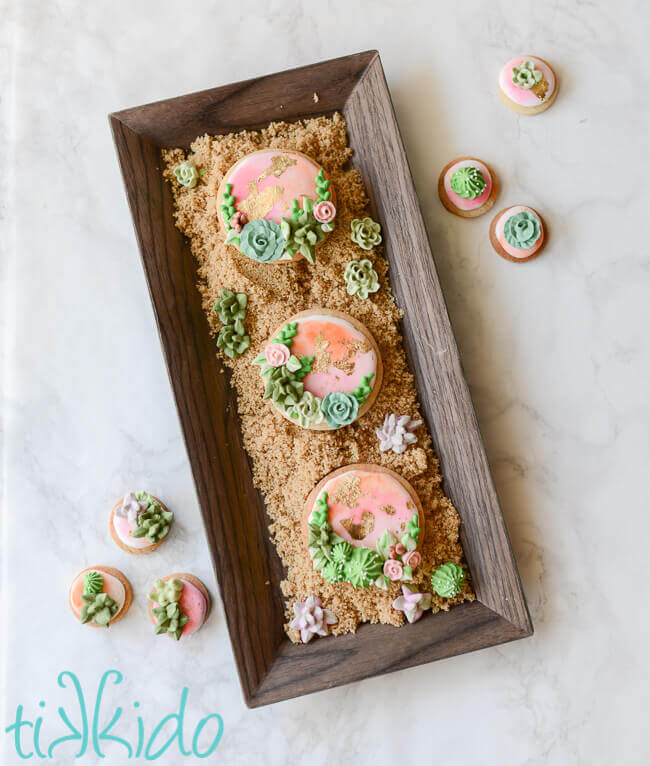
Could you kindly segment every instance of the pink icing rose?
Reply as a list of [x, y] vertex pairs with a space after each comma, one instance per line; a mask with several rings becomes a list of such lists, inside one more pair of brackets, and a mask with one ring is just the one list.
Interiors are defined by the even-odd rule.
[[403, 556], [406, 552], [406, 547], [400, 542], [398, 542], [395, 546], [395, 553], [399, 556]]
[[405, 566], [410, 566], [413, 571], [420, 565], [421, 561], [421, 556], [419, 552], [415, 550], [406, 553], [403, 557], [402, 561]]
[[335, 206], [329, 201], [324, 200], [317, 203], [313, 208], [313, 214], [315, 219], [321, 223], [330, 223], [335, 218], [336, 212]]
[[290, 349], [285, 344], [279, 343], [270, 343], [265, 350], [265, 357], [268, 364], [275, 368], [283, 366], [288, 360], [291, 354]]
[[392, 559], [387, 559], [384, 564], [383, 571], [384, 575], [392, 581], [399, 581], [403, 575], [403, 567], [400, 561]]

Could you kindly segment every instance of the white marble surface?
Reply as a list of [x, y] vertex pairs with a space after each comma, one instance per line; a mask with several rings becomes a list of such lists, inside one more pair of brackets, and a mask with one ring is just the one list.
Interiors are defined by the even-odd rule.
[[[640, 2], [540, 3], [430, 3], [425, 0], [306, 3], [274, 0], [255, 10], [230, 3], [88, 2], [3, 0], [0, 57], [3, 322], [3, 702], [3, 728], [21, 703], [31, 719], [45, 700], [44, 742], [62, 733], [54, 709], [67, 695], [55, 686], [59, 671], [74, 670], [93, 699], [100, 672], [117, 667], [126, 680], [109, 698], [125, 705], [125, 736], [135, 737], [134, 699], [139, 701], [148, 728], [176, 707], [183, 684], [190, 686], [188, 721], [219, 711], [226, 728], [213, 762], [236, 764], [390, 763], [599, 765], [646, 764], [650, 759], [647, 582], [650, 351], [648, 342], [650, 270], [648, 212], [648, 5]], [[113, 110], [372, 47], [381, 52], [536, 630], [531, 639], [253, 711], [243, 706], [220, 602], [204, 630], [185, 647], [152, 638], [143, 609], [147, 586], [160, 570], [192, 570], [215, 590], [194, 491], [105, 115]], [[526, 266], [507, 263], [490, 250], [487, 219], [466, 222], [445, 212], [436, 195], [437, 172], [449, 159], [468, 152], [493, 164], [503, 185], [499, 204], [528, 203], [540, 210], [548, 222], [551, 240], [544, 256]], [[137, 560], [116, 549], [106, 534], [107, 509], [125, 487], [152, 487], [179, 513], [173, 537], [156, 555]], [[106, 634], [79, 627], [66, 610], [66, 589], [76, 570], [102, 561], [125, 569], [139, 596], [125, 621]], [[550, 111], [536, 118], [519, 117], [502, 106], [495, 87], [500, 64], [518, 52], [537, 53], [554, 63], [561, 79], [560, 97]], [[124, 748], [114, 745], [104, 763], [126, 763]], [[74, 745], [58, 749], [60, 763], [71, 763]], [[1, 763], [21, 762], [9, 746]], [[79, 763], [101, 762], [90, 752]]]

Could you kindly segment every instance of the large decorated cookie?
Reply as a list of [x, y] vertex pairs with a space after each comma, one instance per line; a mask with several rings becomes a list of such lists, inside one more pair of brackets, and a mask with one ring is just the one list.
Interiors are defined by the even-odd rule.
[[334, 430], [352, 423], [371, 407], [378, 393], [382, 379], [382, 366], [379, 351], [374, 339], [367, 329], [350, 315], [318, 308], [296, 314], [273, 333], [263, 352], [255, 359], [265, 383], [264, 398], [269, 399], [284, 416], [301, 427], [318, 430]]
[[155, 627], [153, 632], [157, 635], [166, 634], [175, 640], [190, 637], [200, 629], [208, 618], [211, 604], [209, 594], [203, 583], [195, 576], [185, 573], [175, 573], [154, 581], [154, 589], [149, 595], [149, 616]]
[[114, 542], [123, 550], [128, 553], [137, 554], [149, 553], [159, 547], [166, 538], [172, 525], [174, 516], [158, 498], [144, 491], [130, 492], [119, 500], [111, 510], [109, 525], [109, 531]]
[[109, 627], [123, 617], [130, 607], [133, 596], [131, 585], [122, 572], [111, 567], [102, 566], [85, 569], [76, 576], [71, 585], [69, 592], [69, 604], [73, 613], [82, 624], [88, 624], [94, 627]]
[[498, 182], [496, 176], [487, 164], [473, 157], [460, 157], [447, 164], [440, 174], [438, 184], [438, 190], [441, 201], [447, 210], [461, 217], [473, 218], [484, 214], [492, 207], [498, 194]]
[[420, 549], [423, 541], [424, 520], [420, 500], [410, 484], [395, 472], [377, 465], [359, 464], [340, 468], [323, 479], [308, 496], [303, 513], [303, 532], [314, 567], [331, 583], [348, 582], [357, 587], [368, 587], [373, 584], [384, 589], [392, 582], [409, 582], [421, 561]]
[[311, 263], [315, 263], [315, 249], [333, 229], [336, 213], [334, 191], [322, 168], [300, 152], [285, 150], [261, 150], [248, 155], [240, 160], [226, 173], [218, 190], [217, 205], [227, 243], [234, 245], [244, 254], [260, 263], [269, 263], [303, 257]]
[[509, 108], [520, 114], [534, 115], [542, 112], [549, 108], [556, 98], [559, 86], [556, 74], [548, 62], [542, 59], [531, 56], [519, 56], [506, 63], [499, 74], [499, 89], [501, 97]]
[[495, 251], [505, 259], [519, 263], [529, 261], [540, 255], [546, 244], [547, 237], [542, 217], [532, 208], [516, 204], [499, 212], [492, 221], [490, 229], [490, 238]]

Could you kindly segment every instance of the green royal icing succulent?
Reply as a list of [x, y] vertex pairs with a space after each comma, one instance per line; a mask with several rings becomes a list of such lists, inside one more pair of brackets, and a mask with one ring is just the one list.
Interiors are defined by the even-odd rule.
[[84, 603], [80, 615], [80, 620], [82, 624], [90, 622], [102, 627], [108, 627], [111, 619], [118, 613], [119, 607], [116, 601], [107, 593], [90, 593], [84, 592], [81, 597]]
[[323, 492], [316, 500], [316, 509], [312, 511], [311, 518], [312, 522], [319, 526], [327, 522], [329, 509], [327, 492]]
[[324, 240], [325, 234], [320, 223], [315, 218], [313, 214], [313, 204], [311, 199], [303, 196], [303, 205], [302, 209], [296, 204], [292, 206], [290, 218], [283, 218], [280, 227], [286, 243], [285, 251], [291, 258], [297, 253], [302, 254], [310, 264], [315, 264], [315, 246]]
[[344, 279], [346, 283], [346, 288], [349, 295], [353, 296], [355, 295], [362, 299], [367, 299], [370, 293], [374, 293], [378, 291], [380, 286], [377, 273], [368, 259], [363, 259], [359, 261], [354, 260], [348, 263], [344, 272]]
[[382, 572], [383, 560], [373, 549], [360, 547], [361, 548], [354, 548], [344, 567], [344, 577], [355, 587], [361, 587], [365, 588], [373, 584]]
[[419, 523], [419, 517], [418, 513], [414, 513], [411, 520], [407, 521], [405, 527], [405, 532], [402, 536], [401, 541], [408, 551], [416, 549], [421, 530], [418, 525]]
[[284, 327], [279, 333], [275, 341], [291, 347], [293, 342], [293, 338], [297, 333], [297, 321], [292, 323], [287, 323]]
[[83, 593], [88, 594], [97, 594], [102, 592], [103, 586], [103, 576], [98, 571], [89, 571], [84, 578], [84, 582]]
[[351, 222], [351, 240], [364, 250], [369, 250], [382, 242], [381, 228], [380, 224], [374, 221], [369, 216], [362, 219], [353, 219]]
[[372, 390], [371, 381], [375, 374], [376, 373], [369, 373], [368, 375], [362, 376], [360, 384], [351, 394], [356, 398], [360, 405], [364, 403]]
[[541, 233], [541, 228], [540, 223], [535, 215], [527, 211], [522, 211], [507, 219], [504, 226], [504, 235], [507, 242], [513, 247], [517, 249], [527, 249], [533, 246], [539, 238]]
[[214, 303], [213, 310], [218, 313], [220, 320], [223, 324], [231, 324], [238, 320], [244, 320], [246, 316], [247, 302], [247, 296], [243, 293], [235, 293], [232, 291], [223, 289], [220, 294], [222, 296]]
[[163, 539], [168, 533], [174, 517], [173, 512], [166, 510], [154, 499], [147, 495], [149, 504], [146, 510], [138, 514], [136, 528], [131, 531], [131, 536], [135, 538], [145, 537], [152, 543], [156, 543]]
[[232, 192], [233, 185], [229, 183], [224, 186], [224, 193], [222, 199], [222, 203], [220, 207], [227, 227], [230, 229], [230, 220], [235, 212], [235, 198]]
[[321, 407], [321, 399], [315, 396], [310, 392], [304, 391], [303, 395], [299, 402], [288, 411], [288, 415], [302, 427], [307, 428], [321, 423], [325, 420]]
[[263, 398], [270, 399], [279, 407], [286, 410], [293, 407], [299, 403], [304, 393], [304, 387], [302, 382], [297, 378], [296, 374], [288, 370], [286, 366], [269, 369], [265, 375], [266, 381], [266, 386]]
[[524, 89], [529, 89], [539, 82], [543, 79], [543, 74], [540, 70], [536, 69], [532, 60], [525, 60], [518, 66], [513, 67], [512, 74], [512, 82], [517, 86]]
[[322, 411], [329, 425], [333, 428], [337, 428], [350, 424], [357, 418], [359, 410], [359, 402], [353, 395], [340, 392], [331, 392], [326, 395], [321, 404]]
[[154, 631], [155, 635], [166, 634], [175, 640], [179, 640], [184, 626], [190, 620], [182, 611], [178, 602], [183, 591], [183, 582], [178, 578], [172, 578], [166, 582], [160, 579], [154, 582], [155, 591], [149, 594], [149, 599], [159, 605], [151, 609], [152, 613], [156, 620]]
[[245, 332], [242, 320], [237, 320], [233, 325], [224, 325], [220, 331], [217, 340], [217, 347], [223, 350], [226, 355], [231, 358], [235, 358], [245, 352], [250, 345], [250, 338]]
[[331, 197], [331, 192], [329, 191], [330, 181], [324, 178], [324, 170], [321, 168], [315, 178], [315, 182], [318, 201], [328, 201]]
[[275, 222], [263, 218], [249, 221], [243, 227], [238, 235], [240, 251], [252, 259], [262, 263], [274, 262], [281, 258], [285, 249], [285, 239], [279, 226]]
[[443, 598], [453, 598], [461, 593], [465, 580], [465, 573], [462, 567], [456, 563], [452, 562], [447, 562], [436, 569], [431, 577], [431, 584], [434, 591]]
[[194, 188], [198, 182], [199, 174], [196, 167], [190, 162], [186, 160], [179, 165], [174, 170], [174, 174], [179, 184], [187, 188]]
[[486, 181], [482, 173], [478, 168], [471, 166], [462, 166], [452, 175], [450, 183], [452, 190], [459, 196], [465, 199], [473, 200], [478, 197], [484, 192], [486, 185]]

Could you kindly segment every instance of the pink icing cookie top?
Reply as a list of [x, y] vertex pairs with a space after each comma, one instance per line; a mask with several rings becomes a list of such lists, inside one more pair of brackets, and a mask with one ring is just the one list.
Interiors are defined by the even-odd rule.
[[224, 179], [224, 183], [231, 183], [236, 210], [246, 213], [249, 220], [264, 218], [271, 220], [280, 225], [282, 217], [288, 217], [292, 200], [296, 199], [300, 204], [302, 196], [307, 196], [315, 201], [318, 197], [315, 178], [321, 168], [306, 157], [296, 152], [277, 150], [264, 150], [247, 156], [232, 168]]
[[[446, 194], [450, 201], [458, 208], [462, 210], [470, 210], [478, 208], [489, 198], [492, 188], [492, 180], [489, 171], [485, 165], [479, 161], [475, 160], [461, 160], [450, 167], [445, 174], [443, 181]], [[451, 179], [455, 172], [462, 167], [473, 167], [478, 169], [482, 174], [486, 182], [486, 186], [482, 194], [474, 199], [465, 199], [454, 192], [451, 186]]]
[[360, 385], [362, 377], [371, 373], [376, 374], [378, 361], [376, 353], [365, 335], [344, 319], [331, 316], [314, 314], [297, 320], [297, 333], [293, 340], [291, 351], [294, 355], [315, 357], [311, 372], [307, 374], [303, 380], [305, 390], [322, 399], [330, 392], [350, 393]]
[[[538, 251], [544, 241], [545, 233], [543, 223], [535, 211], [530, 208], [525, 206], [518, 205], [507, 209], [500, 217], [495, 225], [494, 234], [499, 243], [506, 253], [515, 258], [524, 259], [532, 255]], [[506, 221], [511, 217], [522, 211], [526, 211], [532, 214], [539, 221], [541, 233], [538, 239], [532, 247], [527, 249], [518, 249], [511, 246], [507, 241], [504, 234], [504, 229]]]
[[124, 605], [126, 598], [126, 594], [124, 586], [120, 580], [112, 575], [98, 569], [99, 570], [85, 570], [76, 577], [72, 584], [70, 591], [70, 603], [76, 615], [79, 616], [84, 603], [81, 597], [83, 593], [84, 585], [84, 579], [88, 571], [97, 571], [102, 575], [103, 581], [103, 586], [102, 591], [108, 594], [118, 605], [119, 609], [115, 616], [117, 616]]
[[188, 637], [194, 634], [201, 628], [205, 621], [207, 609], [206, 599], [199, 589], [187, 580], [181, 579], [183, 586], [179, 600], [179, 604], [184, 614], [189, 618], [182, 631], [183, 636]]
[[136, 527], [130, 523], [127, 517], [119, 516], [114, 511], [113, 516], [113, 526], [120, 540], [126, 545], [135, 549], [141, 549], [149, 547], [153, 544], [147, 537], [132, 537], [130, 534]]
[[[502, 91], [510, 100], [523, 107], [533, 107], [549, 99], [555, 90], [555, 77], [553, 72], [547, 64], [539, 59], [532, 56], [519, 56], [508, 62], [502, 69], [499, 76], [499, 85]], [[536, 69], [542, 72], [544, 78], [531, 88], [523, 88], [516, 85], [513, 81], [513, 68], [520, 65], [526, 61], [532, 61]]]
[[328, 518], [334, 532], [346, 540], [354, 547], [374, 547], [386, 529], [399, 538], [403, 535], [406, 524], [418, 510], [414, 499], [404, 486], [391, 475], [383, 472], [352, 469], [333, 478], [324, 485], [323, 489], [327, 494], [329, 509]]

